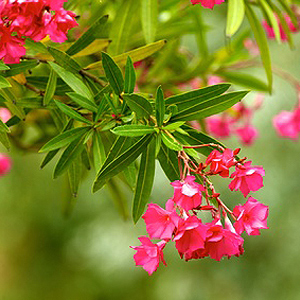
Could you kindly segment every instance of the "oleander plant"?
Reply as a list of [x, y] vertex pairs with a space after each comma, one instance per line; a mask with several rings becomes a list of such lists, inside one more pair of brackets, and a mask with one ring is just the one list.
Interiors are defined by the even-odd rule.
[[[151, 275], [164, 260], [163, 251], [167, 243], [173, 243], [181, 258], [187, 261], [209, 257], [217, 261], [244, 254], [244, 231], [248, 235], [260, 235], [260, 229], [267, 229], [268, 206], [249, 195], [263, 187], [263, 161], [253, 162], [243, 155], [242, 147], [254, 146], [259, 131], [253, 124], [253, 117], [262, 106], [266, 95], [272, 94], [274, 74], [291, 84], [300, 96], [300, 81], [287, 71], [271, 62], [269, 44], [277, 42], [280, 47], [287, 45], [294, 49], [293, 37], [300, 29], [300, 8], [297, 0], [125, 0], [80, 1], [73, 0], [1, 0], [0, 5], [0, 140], [3, 147], [0, 156], [0, 175], [5, 176], [13, 167], [9, 149], [17, 149], [23, 153], [40, 153], [42, 169], [55, 160], [53, 178], [66, 177], [68, 181], [68, 192], [75, 200], [88, 171], [96, 173], [94, 181], [89, 183], [93, 194], [106, 187], [118, 191], [120, 183], [125, 184], [132, 193], [131, 216], [127, 212], [127, 199], [119, 198], [117, 193], [111, 193], [123, 218], [133, 220], [132, 226], [142, 218], [146, 225], [147, 235], [139, 237], [141, 245], [132, 247], [135, 263]], [[297, 140], [300, 132], [300, 107], [297, 99], [294, 111], [284, 111], [273, 117], [273, 126], [280, 137]], [[150, 200], [154, 180], [159, 166], [175, 189], [163, 208]], [[210, 47], [208, 41], [212, 28], [205, 16], [214, 14], [214, 8], [222, 6], [228, 22], [216, 26], [224, 41], [222, 47]], [[240, 204], [234, 205], [219, 192], [214, 181], [216, 177], [223, 180], [230, 179], [229, 190], [240, 193]], [[236, 136], [242, 148], [231, 149], [222, 142], [230, 136]], [[255, 66], [265, 71], [265, 80], [243, 71]], [[198, 51], [191, 51], [183, 42], [187, 36], [192, 37]], [[253, 100], [251, 105], [245, 102], [245, 97]]]

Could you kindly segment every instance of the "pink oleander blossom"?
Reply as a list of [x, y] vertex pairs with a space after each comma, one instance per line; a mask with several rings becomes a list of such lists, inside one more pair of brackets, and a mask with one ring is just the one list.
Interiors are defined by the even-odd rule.
[[172, 235], [175, 229], [178, 224], [180, 218], [175, 211], [169, 211], [165, 210], [158, 205], [153, 203], [150, 203], [145, 213], [142, 218], [143, 218], [146, 224], [146, 229], [151, 239], [159, 239], [168, 240], [172, 238]]
[[195, 216], [189, 216], [186, 220], [180, 219], [176, 233], [174, 239], [176, 243], [176, 247], [181, 257], [185, 256], [186, 260], [190, 255], [191, 253], [197, 250], [204, 248], [204, 243], [206, 238], [207, 226], [201, 222], [201, 219], [199, 219]]
[[202, 201], [202, 196], [201, 192], [204, 191], [204, 187], [198, 183], [195, 182], [195, 176], [187, 176], [183, 182], [178, 180], [171, 183], [174, 188], [174, 193], [173, 200], [175, 203], [186, 211], [191, 210], [200, 206]]
[[205, 252], [207, 253], [202, 253], [203, 256], [208, 255], [213, 259], [220, 261], [224, 255], [229, 258], [232, 256], [240, 256], [243, 252], [243, 243], [244, 241], [242, 237], [228, 229], [224, 229], [220, 221], [215, 221], [207, 225], [209, 226], [207, 233], [207, 237], [205, 243]]
[[76, 14], [70, 11], [66, 11], [63, 9], [59, 9], [52, 18], [49, 22], [48, 26], [47, 27], [47, 32], [52, 41], [59, 43], [63, 43], [67, 40], [67, 36], [66, 35], [68, 31], [69, 30], [79, 25], [76, 23], [75, 18]]
[[232, 118], [226, 115], [216, 115], [214, 116], [208, 117], [206, 120], [208, 132], [219, 138], [226, 138], [230, 136], [232, 132], [231, 129]]
[[235, 158], [235, 154], [236, 156], [238, 151], [240, 150], [238, 148], [237, 151], [232, 151], [231, 149], [227, 149], [222, 153], [215, 149], [214, 149], [207, 158], [206, 163], [206, 165], [210, 165], [210, 172], [213, 174], [218, 174], [223, 177], [228, 177], [229, 175], [229, 171], [230, 167], [234, 166], [236, 162]]
[[263, 187], [263, 177], [265, 173], [264, 169], [260, 166], [252, 166], [250, 160], [243, 165], [240, 164], [236, 165], [236, 171], [229, 177], [234, 178], [230, 184], [229, 187], [233, 192], [233, 190], [237, 191], [239, 189], [243, 194], [245, 198], [250, 192], [251, 191], [256, 191]]
[[12, 117], [11, 113], [8, 109], [4, 108], [0, 108], [0, 119], [1, 119], [3, 123], [5, 123]]
[[283, 111], [277, 115], [273, 118], [273, 125], [275, 128], [278, 134], [279, 135], [286, 138], [294, 139], [294, 140], [298, 139], [300, 131], [300, 108], [297, 108], [295, 111], [291, 112], [287, 111]]
[[142, 235], [139, 239], [141, 243], [141, 246], [136, 246], [138, 247], [131, 246], [131, 248], [137, 251], [135, 255], [134, 254], [134, 259], [137, 267], [138, 266], [142, 266], [144, 270], [148, 272], [149, 275], [153, 275], [151, 274], [156, 271], [158, 267], [160, 262], [162, 262], [165, 266], [166, 264], [164, 260], [163, 253], [164, 252], [162, 252], [167, 242], [163, 241], [162, 241], [156, 244], [153, 244], [148, 237]]
[[69, 0], [44, 0], [47, 7], [48, 6], [49, 6], [51, 10], [58, 10], [63, 7], [64, 2], [66, 2]]
[[213, 9], [214, 5], [223, 3], [226, 0], [191, 0], [191, 2], [193, 5], [198, 4], [200, 3], [202, 6], [208, 8]]
[[[271, 39], [275, 39], [275, 32], [272, 26], [268, 24], [269, 23], [265, 20], [264, 19], [262, 23], [267, 33], [267, 36]], [[290, 31], [294, 33], [299, 31], [299, 28], [296, 28], [291, 19], [286, 13], [284, 16], [284, 17], [288, 27]], [[285, 32], [278, 16], [276, 15], [274, 16], [276, 17], [279, 27], [280, 33], [280, 37], [282, 41], [287, 41], [288, 38]]]
[[259, 229], [268, 229], [267, 224], [267, 219], [269, 210], [268, 206], [265, 205], [259, 202], [255, 199], [250, 196], [245, 204], [236, 206], [233, 210], [233, 212], [237, 220], [234, 225], [236, 231], [239, 235], [244, 231], [246, 231], [248, 235], [260, 235]]
[[258, 132], [256, 128], [250, 124], [246, 124], [245, 126], [239, 127], [235, 130], [241, 142], [246, 145], [252, 145], [258, 135]]
[[7, 174], [11, 169], [11, 164], [12, 166], [11, 160], [8, 156], [0, 153], [0, 176], [3, 176]]

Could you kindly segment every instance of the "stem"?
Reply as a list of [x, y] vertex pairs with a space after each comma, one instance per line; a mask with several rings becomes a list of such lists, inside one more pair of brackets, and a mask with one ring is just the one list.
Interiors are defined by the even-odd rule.
[[187, 146], [183, 145], [183, 148], [186, 149], [196, 149], [206, 147], [213, 147], [217, 148], [223, 152], [225, 151], [225, 148], [220, 145], [212, 143], [208, 143], [208, 144], [195, 145], [191, 146]]

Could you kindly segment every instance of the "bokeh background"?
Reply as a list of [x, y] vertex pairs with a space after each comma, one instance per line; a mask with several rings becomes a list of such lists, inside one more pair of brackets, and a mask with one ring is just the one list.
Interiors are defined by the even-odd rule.
[[[13, 168], [10, 174], [0, 179], [0, 299], [13, 300], [52, 300], [143, 299], [168, 300], [221, 299], [226, 300], [253, 299], [300, 299], [300, 240], [299, 235], [300, 217], [300, 176], [299, 143], [279, 138], [272, 126], [272, 118], [283, 109], [291, 110], [297, 102], [297, 97], [292, 85], [275, 76], [274, 91], [271, 96], [267, 96], [262, 109], [255, 114], [254, 124], [259, 130], [259, 137], [252, 147], [243, 147], [242, 155], [251, 158], [256, 165], [263, 165], [266, 171], [264, 182], [265, 187], [254, 195], [256, 199], [270, 206], [270, 215], [268, 220], [269, 230], [262, 230], [262, 236], [245, 237], [245, 254], [239, 258], [226, 259], [219, 262], [208, 259], [186, 262], [182, 261], [171, 244], [166, 247], [165, 258], [169, 267], [162, 266], [151, 277], [141, 268], [136, 268], [132, 257], [134, 252], [129, 246], [139, 244], [137, 237], [145, 233], [145, 226], [141, 221], [135, 226], [131, 220], [125, 221], [121, 218], [107, 190], [103, 189], [93, 196], [90, 192], [94, 174], [90, 174], [84, 181], [71, 215], [64, 212], [69, 200], [65, 191], [66, 179], [51, 180], [53, 165], [49, 165], [43, 171], [38, 168], [44, 156], [35, 154], [25, 154], [15, 149], [10, 153], [13, 159]], [[270, 42], [273, 62], [293, 74], [300, 79], [300, 37], [295, 34], [295, 49], [291, 50], [287, 45]], [[226, 10], [223, 5], [212, 10], [205, 10], [204, 19], [211, 28], [208, 37], [211, 51], [225, 43], [224, 31]], [[162, 205], [172, 194], [171, 186], [157, 164], [157, 174], [151, 200]], [[228, 188], [229, 181], [223, 179], [214, 182], [230, 207], [245, 200], [240, 192], [230, 192]], [[197, 50], [194, 36], [186, 35], [181, 40], [182, 45], [192, 52]], [[264, 72], [259, 69], [249, 69], [248, 71], [264, 79]], [[225, 142], [231, 148], [240, 146], [234, 138]], [[125, 188], [121, 188], [130, 203], [131, 193]], [[255, 94], [250, 94], [247, 101], [251, 101]]]

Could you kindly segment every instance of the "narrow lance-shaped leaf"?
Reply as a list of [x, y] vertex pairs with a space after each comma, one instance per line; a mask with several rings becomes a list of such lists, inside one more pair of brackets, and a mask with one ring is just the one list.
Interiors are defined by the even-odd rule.
[[72, 56], [84, 49], [93, 42], [94, 42], [95, 39], [100, 37], [105, 31], [105, 26], [107, 22], [108, 18], [108, 15], [105, 15], [96, 20], [92, 25], [66, 52], [68, 55]]
[[235, 34], [237, 32], [241, 25], [244, 18], [245, 12], [245, 7], [244, 0], [228, 0], [227, 20], [226, 33], [227, 36], [231, 36]]
[[138, 157], [148, 145], [152, 138], [152, 135], [146, 135], [139, 140], [114, 160], [106, 166], [104, 165], [98, 174], [93, 186], [93, 192], [95, 192], [102, 188], [106, 181], [125, 169], [129, 165], [138, 158]]
[[[166, 40], [161, 40], [154, 43], [149, 44], [147, 45], [119, 55], [113, 57], [113, 60], [117, 63], [119, 67], [123, 67], [125, 66], [127, 61], [127, 57], [130, 56], [133, 62], [134, 63], [143, 60], [148, 57], [160, 50], [166, 44]], [[99, 73], [103, 73], [103, 67], [102, 62], [95, 62], [87, 67], [86, 70], [98, 69]]]
[[8, 70], [3, 72], [2, 75], [5, 77], [9, 77], [14, 76], [18, 74], [23, 73], [28, 70], [32, 69], [38, 65], [40, 63], [36, 60], [30, 60], [28, 61], [23, 61], [18, 64], [13, 64], [9, 65], [9, 69]]
[[183, 149], [182, 145], [178, 143], [175, 139], [176, 138], [173, 138], [164, 132], [163, 131], [161, 135], [163, 143], [169, 148], [176, 151], [182, 151]]
[[241, 91], [239, 92], [233, 92], [217, 97], [211, 99], [183, 111], [171, 118], [172, 121], [190, 121], [198, 119], [202, 119], [221, 112], [229, 108], [241, 100], [249, 91]]
[[150, 134], [155, 132], [155, 127], [146, 125], [122, 125], [124, 126], [119, 126], [114, 128], [111, 132], [117, 135], [123, 136], [134, 137], [138, 136], [142, 136], [146, 134]]
[[9, 152], [10, 149], [10, 143], [7, 133], [5, 132], [0, 131], [0, 141], [3, 145]]
[[261, 56], [261, 57], [265, 70], [268, 80], [269, 88], [269, 92], [271, 92], [272, 88], [273, 77], [272, 75], [271, 60], [269, 51], [267, 38], [263, 28], [260, 22], [250, 6], [250, 5], [246, 4], [246, 14], [254, 34], [255, 38], [260, 50]]
[[158, 127], [161, 127], [163, 124], [165, 112], [165, 108], [164, 97], [163, 92], [161, 87], [160, 86], [157, 90], [155, 103], [156, 117]]
[[106, 156], [104, 147], [103, 142], [99, 133], [97, 132], [95, 132], [92, 140], [93, 142], [92, 144], [92, 148], [94, 163], [95, 170], [98, 172], [100, 170], [104, 163], [106, 159]]
[[81, 122], [86, 123], [92, 124], [92, 122], [85, 118], [68, 106], [58, 101], [54, 100], [57, 106], [60, 110], [71, 118]]
[[124, 81], [122, 73], [119, 67], [109, 55], [103, 52], [102, 53], [102, 59], [103, 67], [105, 71], [105, 74], [112, 88], [117, 95], [119, 95], [123, 92], [124, 88]]
[[142, 154], [141, 160], [135, 192], [133, 202], [132, 214], [134, 223], [137, 223], [142, 214], [147, 203], [150, 197], [153, 185], [154, 178], [155, 172], [155, 142], [153, 139], [148, 146]]
[[129, 107], [130, 107], [130, 109], [136, 113], [138, 118], [148, 118], [152, 113], [152, 107], [149, 101], [145, 98], [139, 95], [135, 94], [129, 94], [131, 95], [125, 94], [124, 97], [124, 99]]
[[81, 178], [81, 173], [82, 169], [81, 158], [79, 155], [73, 162], [70, 166], [68, 170], [68, 175], [71, 192], [73, 196], [73, 197], [77, 197], [78, 192]]
[[6, 88], [11, 87], [11, 85], [4, 77], [0, 76], [0, 88]]
[[78, 127], [80, 128], [75, 128], [68, 130], [57, 136], [52, 139], [48, 142], [41, 148], [39, 152], [46, 152], [61, 148], [65, 146], [84, 135], [90, 130], [90, 127]]
[[70, 86], [73, 91], [86, 97], [90, 99], [94, 99], [90, 91], [86, 85], [76, 76], [71, 72], [68, 71], [64, 69], [58, 65], [52, 62], [48, 62], [49, 64], [52, 68], [63, 80], [66, 84]]
[[75, 93], [67, 93], [68, 96], [76, 103], [82, 107], [85, 108], [90, 111], [97, 113], [98, 109], [97, 105], [93, 102], [87, 98], [79, 94]]
[[46, 106], [47, 106], [52, 99], [55, 93], [56, 88], [57, 84], [57, 76], [53, 69], [51, 69], [48, 82], [47, 85], [45, 93], [43, 100], [43, 105]]
[[79, 138], [71, 143], [65, 150], [62, 155], [57, 164], [54, 171], [54, 176], [53, 174], [54, 179], [63, 174], [67, 169], [73, 162], [81, 153], [84, 149], [83, 138]]
[[136, 74], [133, 63], [130, 57], [131, 56], [128, 56], [125, 69], [125, 79], [124, 88], [124, 92], [130, 94], [134, 92], [134, 90], [136, 82]]
[[158, 0], [140, 0], [141, 2], [141, 15], [142, 27], [145, 39], [147, 44], [154, 42], [156, 34], [157, 27], [158, 11]]
[[82, 69], [80, 65], [72, 58], [66, 53], [62, 51], [55, 48], [49, 47], [48, 46], [48, 50], [55, 60], [60, 66], [66, 70], [76, 74]]
[[10, 132], [10, 130], [5, 123], [4, 124], [0, 118], [0, 132]]

